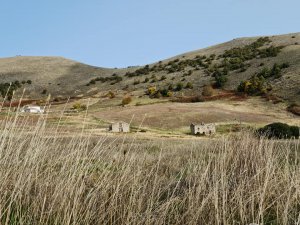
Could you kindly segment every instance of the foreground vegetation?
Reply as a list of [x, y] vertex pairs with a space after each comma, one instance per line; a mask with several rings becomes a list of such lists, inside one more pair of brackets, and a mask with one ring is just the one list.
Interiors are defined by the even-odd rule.
[[300, 224], [300, 189], [299, 140], [277, 141], [262, 138], [258, 139], [248, 132], [216, 140], [205, 139], [192, 141], [140, 141], [136, 135], [95, 138], [85, 130], [66, 135], [63, 124], [48, 127], [46, 116], [41, 116], [34, 124], [32, 118], [9, 116], [1, 122], [0, 145], [0, 218], [1, 224], [248, 224], [254, 222], [261, 224]]

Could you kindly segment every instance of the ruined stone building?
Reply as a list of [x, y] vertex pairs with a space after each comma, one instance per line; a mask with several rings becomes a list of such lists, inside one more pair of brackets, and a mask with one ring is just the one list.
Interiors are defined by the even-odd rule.
[[190, 126], [191, 132], [192, 134], [197, 135], [211, 135], [216, 133], [216, 129], [215, 124], [210, 123], [208, 124], [203, 123], [197, 124], [192, 123]]
[[130, 132], [130, 125], [128, 123], [124, 122], [115, 122], [117, 123], [112, 123], [109, 127], [109, 131], [118, 133], [129, 132]]

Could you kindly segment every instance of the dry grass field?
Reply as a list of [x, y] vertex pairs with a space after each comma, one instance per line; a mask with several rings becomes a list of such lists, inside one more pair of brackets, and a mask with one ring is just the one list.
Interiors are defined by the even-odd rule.
[[84, 124], [76, 130], [67, 133], [63, 122], [54, 124], [48, 122], [48, 114], [36, 117], [13, 114], [6, 114], [0, 125], [0, 220], [1, 224], [147, 224], [242, 224], [256, 223], [263, 224], [300, 224], [300, 169], [299, 158], [300, 144], [299, 140], [278, 141], [255, 137], [248, 131], [215, 139], [181, 140], [164, 139], [158, 140], [144, 140], [135, 135], [94, 135], [91, 129], [85, 129]]

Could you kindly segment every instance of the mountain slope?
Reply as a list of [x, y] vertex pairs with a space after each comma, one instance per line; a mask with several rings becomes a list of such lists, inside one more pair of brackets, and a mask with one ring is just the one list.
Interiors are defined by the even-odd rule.
[[[93, 95], [111, 90], [121, 93], [131, 92], [136, 95], [143, 95], [149, 86], [154, 86], [158, 89], [169, 89], [173, 91], [175, 96], [190, 95], [200, 95], [205, 85], [214, 84], [218, 76], [225, 75], [227, 81], [222, 88], [230, 90], [236, 90], [241, 81], [245, 81], [265, 69], [271, 70], [275, 64], [289, 64], [288, 68], [283, 68], [277, 76], [270, 75], [266, 76], [267, 83], [272, 86], [271, 93], [291, 102], [300, 102], [300, 33], [296, 33], [265, 38], [254, 37], [250, 38], [240, 38], [218, 45], [184, 54], [146, 66], [122, 69], [108, 69], [91, 66], [59, 57], [25, 57], [21, 56], [10, 58], [0, 58], [0, 83], [31, 80], [32, 84], [24, 84], [17, 92], [21, 92], [22, 87], [26, 88], [25, 96], [29, 98], [39, 98], [50, 92], [53, 97], [60, 96], [67, 97]], [[175, 91], [177, 83], [182, 83], [183, 89]], [[184, 88], [188, 83], [192, 84], [193, 88]]]

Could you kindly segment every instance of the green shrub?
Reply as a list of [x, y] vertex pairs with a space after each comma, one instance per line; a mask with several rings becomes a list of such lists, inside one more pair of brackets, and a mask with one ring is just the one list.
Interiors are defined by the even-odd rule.
[[176, 86], [175, 90], [177, 91], [181, 91], [183, 88], [183, 84], [181, 83], [177, 83]]
[[87, 106], [84, 104], [80, 104], [82, 103], [78, 102], [74, 104], [73, 105], [72, 109], [80, 111], [83, 111], [87, 109]]
[[222, 57], [227, 58], [238, 58], [243, 61], [249, 60], [255, 58], [258, 54], [259, 56], [260, 52], [258, 48], [262, 47], [265, 44], [271, 42], [269, 38], [267, 37], [263, 37], [265, 38], [260, 38], [258, 39], [254, 42], [248, 45], [241, 47], [236, 47], [225, 51], [225, 52], [222, 56]]
[[190, 82], [188, 82], [185, 87], [187, 89], [193, 89], [193, 84]]
[[281, 73], [283, 69], [285, 69], [289, 67], [289, 64], [288, 63], [284, 63], [280, 64], [275, 63], [271, 69], [265, 67], [256, 75], [266, 78], [272, 77], [277, 78], [281, 77]]
[[259, 135], [263, 135], [269, 138], [287, 139], [290, 138], [294, 137], [295, 138], [299, 138], [299, 127], [295, 126], [290, 126], [287, 124], [281, 123], [277, 122], [279, 123], [274, 123], [267, 125], [264, 127], [259, 129], [258, 132]]
[[224, 86], [228, 80], [226, 76], [222, 75], [216, 75], [215, 78], [215, 85], [217, 88], [221, 88], [224, 87]]
[[[101, 83], [110, 82], [114, 84], [115, 84], [122, 81], [124, 79], [115, 73], [113, 74], [111, 75], [113, 76], [107, 77], [98, 77], [94, 79], [93, 79], [88, 83], [90, 84], [94, 84], [98, 81], [103, 82]], [[89, 86], [88, 84], [87, 86]]]
[[163, 90], [159, 90], [160, 94], [164, 97], [167, 97], [168, 96], [168, 92], [170, 92], [166, 89], [161, 89]]
[[299, 137], [299, 132], [300, 128], [297, 126], [290, 126], [290, 130], [292, 135], [292, 137], [294, 137], [298, 139]]

